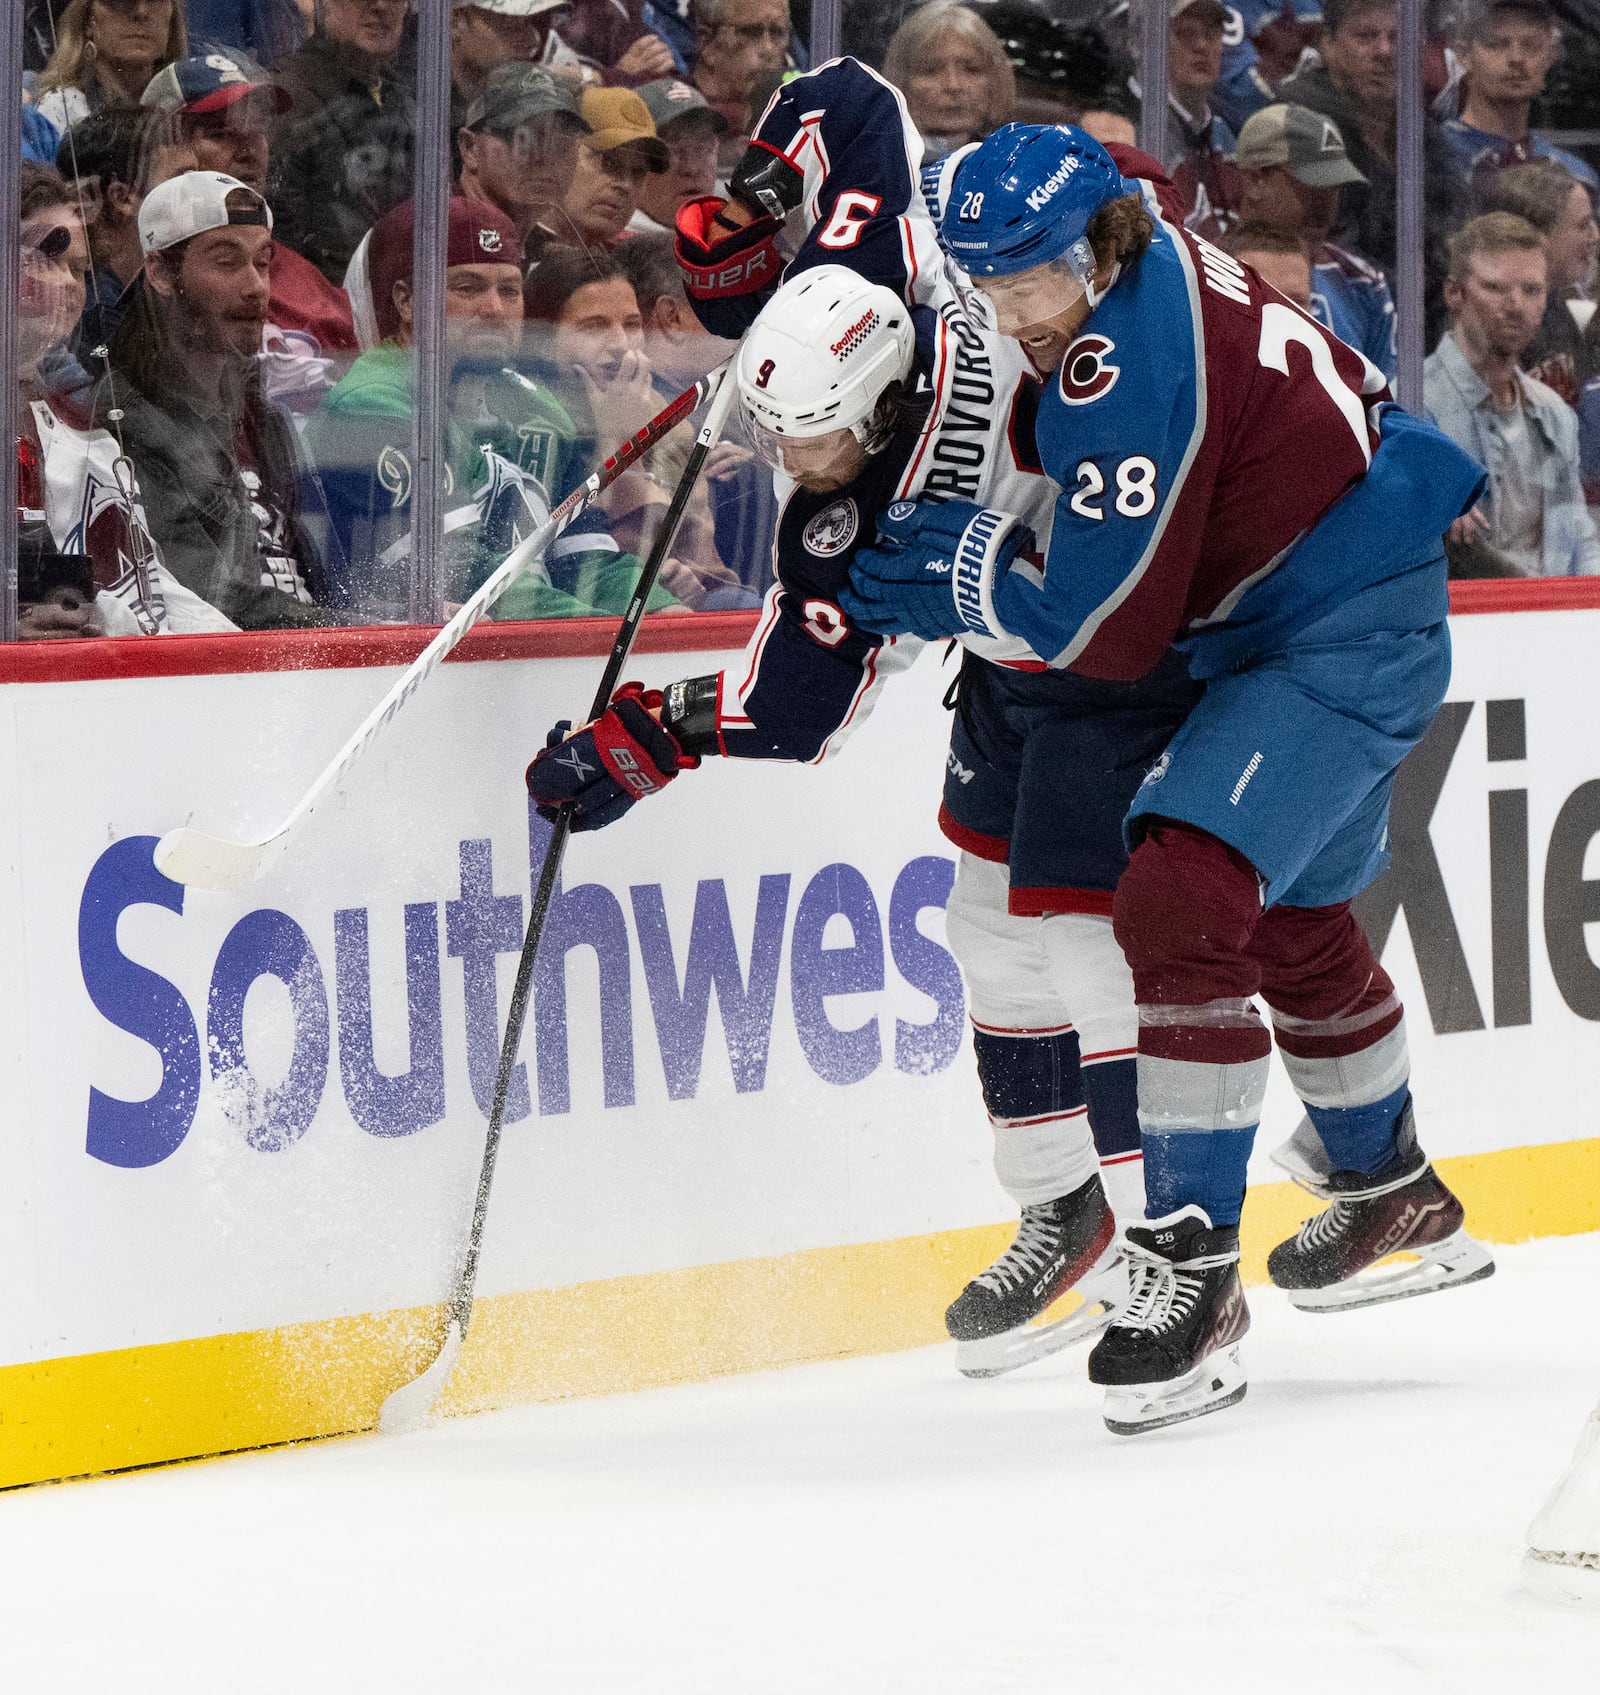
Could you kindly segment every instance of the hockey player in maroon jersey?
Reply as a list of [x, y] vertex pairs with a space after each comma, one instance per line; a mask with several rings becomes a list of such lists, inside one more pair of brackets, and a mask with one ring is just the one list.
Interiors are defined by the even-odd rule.
[[[1113, 1431], [1149, 1429], [1235, 1403], [1246, 1390], [1237, 1344], [1250, 1322], [1237, 1272], [1239, 1218], [1272, 1042], [1252, 1000], [1262, 995], [1307, 1118], [1281, 1159], [1331, 1206], [1272, 1254], [1269, 1272], [1300, 1306], [1334, 1310], [1486, 1277], [1493, 1261], [1462, 1229], [1462, 1209], [1417, 1146], [1401, 1003], [1350, 911], [1350, 901], [1383, 867], [1391, 777], [1436, 713], [1450, 673], [1442, 531], [1478, 497], [1483, 472], [1438, 432], [1390, 405], [1382, 373], [1233, 260], [1169, 222], [1098, 143], [1073, 128], [1011, 125], [940, 165], [934, 187], [947, 246], [1048, 381], [1035, 429], [1042, 463], [1062, 488], [1042, 568], [1008, 515], [960, 501], [895, 508], [880, 521], [877, 547], [858, 551], [843, 608], [859, 624], [888, 634], [1021, 636], [1054, 666], [1098, 678], [1139, 678], [1177, 647], [1207, 692], [1135, 798], [1126, 826], [1132, 859], [1117, 889], [1114, 922], [1134, 975], [1139, 1011], [1138, 1087], [1150, 1224], [1128, 1232], [1138, 1281], [1089, 1360]], [[1398, 1248], [1420, 1257], [1398, 1272], [1368, 1269]]]

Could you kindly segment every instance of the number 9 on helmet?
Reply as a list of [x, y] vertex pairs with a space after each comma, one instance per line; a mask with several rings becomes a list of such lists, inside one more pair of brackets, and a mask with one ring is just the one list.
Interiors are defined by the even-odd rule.
[[886, 445], [897, 415], [893, 401], [913, 370], [915, 339], [909, 308], [894, 291], [866, 280], [847, 267], [829, 264], [810, 268], [789, 279], [769, 301], [742, 341], [734, 366], [740, 406], [758, 455], [768, 464], [811, 486], [836, 486], [850, 478], [840, 473]]

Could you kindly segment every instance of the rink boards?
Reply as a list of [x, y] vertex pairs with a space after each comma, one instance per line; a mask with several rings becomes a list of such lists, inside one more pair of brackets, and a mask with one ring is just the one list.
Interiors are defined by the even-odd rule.
[[[496, 1043], [544, 833], [522, 801], [521, 770], [549, 724], [587, 702], [610, 626], [493, 629], [437, 675], [267, 881], [236, 897], [180, 890], [153, 870], [154, 839], [182, 821], [243, 838], [272, 826], [422, 642], [410, 632], [102, 643], [0, 654], [0, 759], [14, 804], [0, 821], [0, 909], [8, 938], [0, 1001], [0, 1486], [367, 1427], [382, 1397], [428, 1358], [477, 1171]], [[475, 1328], [449, 1394], [450, 1410], [631, 1387], [938, 1340], [943, 1304], [1010, 1236], [967, 1046], [961, 987], [941, 926], [954, 852], [933, 827], [949, 725], [939, 702], [954, 669], [931, 650], [884, 695], [840, 757], [816, 769], [710, 762], [614, 830], [574, 839], [542, 964], [491, 1210]], [[1406, 769], [1393, 820], [1396, 866], [1363, 909], [1409, 1006], [1420, 1120], [1479, 1233], [1498, 1241], [1600, 1228], [1600, 1129], [1589, 1101], [1600, 1042], [1600, 976], [1586, 927], [1600, 923], [1599, 599], [1581, 582], [1509, 590], [1526, 609], [1456, 616], [1456, 675], [1437, 729]], [[652, 619], [634, 672], [653, 684], [734, 664], [749, 619]], [[1293, 1098], [1275, 1075], [1245, 1227], [1250, 1270], [1311, 1203], [1273, 1178], [1264, 1153], [1293, 1127]], [[1469, 585], [1472, 603], [1507, 605], [1503, 585]]]

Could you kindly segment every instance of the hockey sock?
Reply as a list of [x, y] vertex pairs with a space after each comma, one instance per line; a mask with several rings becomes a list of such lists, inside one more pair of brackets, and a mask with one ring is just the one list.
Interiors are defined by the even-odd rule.
[[1305, 1102], [1307, 1112], [1320, 1137], [1334, 1170], [1371, 1174], [1387, 1163], [1396, 1153], [1394, 1130], [1409, 1097], [1409, 1084], [1402, 1084], [1397, 1090], [1370, 1104], [1352, 1107], [1327, 1107]]
[[1045, 1034], [974, 1027], [974, 1046], [980, 1081], [995, 1137], [995, 1171], [1001, 1183], [1020, 1206], [1041, 1204], [1074, 1190], [1096, 1172], [1098, 1164], [1088, 1124], [1076, 1033], [1069, 1029]]

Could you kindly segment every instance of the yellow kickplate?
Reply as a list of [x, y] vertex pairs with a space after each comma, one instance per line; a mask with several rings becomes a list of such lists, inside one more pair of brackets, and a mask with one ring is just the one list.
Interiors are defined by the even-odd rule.
[[[1005, 1249], [1015, 1228], [1006, 1224], [648, 1274], [483, 1299], [440, 1412], [467, 1413], [516, 1403], [611, 1393], [814, 1360], [892, 1351], [940, 1341], [943, 1309], [968, 1279]], [[0, 1488], [367, 1429], [386, 1395], [426, 1366], [443, 1332], [443, 1307], [427, 1307], [0, 1367]], [[1488, 1242], [1600, 1230], [1600, 1139], [1494, 1152], [1439, 1162], [1441, 1173], [1466, 1203], [1469, 1229]], [[1312, 1198], [1286, 1182], [1252, 1189], [1245, 1215], [1243, 1271], [1247, 1282], [1264, 1282], [1266, 1254], [1318, 1207]]]

